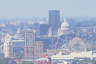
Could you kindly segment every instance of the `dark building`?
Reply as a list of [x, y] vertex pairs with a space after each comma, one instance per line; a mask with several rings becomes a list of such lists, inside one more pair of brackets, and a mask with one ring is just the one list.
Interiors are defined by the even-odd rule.
[[40, 35], [44, 35], [42, 36], [46, 35], [44, 36], [48, 35], [49, 25], [50, 24], [40, 24]]
[[39, 35], [40, 33], [40, 24], [39, 23], [35, 23], [31, 25], [31, 28], [35, 30], [36, 30], [36, 35]]
[[60, 11], [58, 10], [49, 10], [49, 16], [48, 20], [51, 28], [52, 28], [52, 35], [58, 34], [57, 33], [58, 28], [60, 25]]

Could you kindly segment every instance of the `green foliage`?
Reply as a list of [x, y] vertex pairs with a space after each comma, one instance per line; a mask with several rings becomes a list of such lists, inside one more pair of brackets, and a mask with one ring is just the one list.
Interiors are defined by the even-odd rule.
[[35, 64], [33, 62], [29, 61], [23, 61], [22, 64]]
[[24, 56], [24, 52], [22, 48], [17, 48], [19, 49], [15, 50], [15, 55], [17, 59], [20, 59]]
[[16, 62], [9, 58], [0, 58], [0, 64], [18, 64]]
[[10, 62], [6, 59], [2, 58], [1, 60], [0, 58], [0, 64], [8, 64]]

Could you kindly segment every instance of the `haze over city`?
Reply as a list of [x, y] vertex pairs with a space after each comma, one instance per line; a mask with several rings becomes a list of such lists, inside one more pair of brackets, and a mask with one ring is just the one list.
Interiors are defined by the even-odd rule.
[[59, 10], [61, 11], [61, 15], [64, 17], [96, 17], [96, 14], [94, 14], [96, 11], [96, 7], [95, 9], [96, 4], [96, 0], [0, 0], [0, 16], [1, 20], [3, 17], [4, 19], [7, 18], [7, 19], [14, 18], [25, 18], [40, 17], [46, 17], [48, 16], [47, 12], [49, 11], [47, 10], [52, 10], [56, 9], [54, 10]]
[[0, 0], [0, 64], [96, 64], [96, 7], [95, 9], [96, 4], [96, 0]]

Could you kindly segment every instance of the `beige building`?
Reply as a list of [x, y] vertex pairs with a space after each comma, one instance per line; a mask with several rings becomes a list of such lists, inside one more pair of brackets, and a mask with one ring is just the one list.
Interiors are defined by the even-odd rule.
[[10, 53], [12, 43], [11, 42], [12, 36], [8, 34], [7, 34], [4, 39], [5, 41], [3, 47], [4, 56], [6, 57], [10, 57], [11, 53], [11, 51]]
[[45, 50], [44, 45], [45, 47], [44, 42], [40, 41], [35, 41], [37, 42], [30, 44], [32, 45], [27, 45], [29, 46], [25, 47], [25, 57], [37, 58], [41, 56], [41, 54], [45, 53], [44, 52], [44, 48]]

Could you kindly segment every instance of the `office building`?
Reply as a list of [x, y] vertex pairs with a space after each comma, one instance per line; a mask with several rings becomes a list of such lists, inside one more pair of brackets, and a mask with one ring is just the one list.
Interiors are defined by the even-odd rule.
[[41, 57], [40, 56], [44, 51], [44, 43], [41, 41], [36, 41], [36, 42], [31, 44], [31, 45], [26, 47], [25, 55], [26, 53], [25, 57], [28, 58], [28, 57], [34, 59], [39, 58], [37, 57]]
[[29, 29], [24, 30], [22, 31], [24, 38], [25, 47], [24, 51], [25, 49], [24, 53], [25, 51], [24, 55], [26, 56], [30, 55], [28, 53], [28, 50], [30, 50], [29, 46], [30, 48], [34, 42], [35, 44], [35, 36], [36, 38], [35, 30]]
[[48, 35], [49, 25], [50, 24], [40, 24], [40, 35], [43, 36], [44, 36]]
[[60, 11], [58, 10], [49, 10], [49, 19], [48, 17], [49, 24], [52, 29], [52, 35], [56, 35], [58, 30], [58, 28], [60, 25]]
[[25, 30], [22, 31], [24, 38], [25, 42], [25, 46], [31, 45], [32, 43], [36, 43], [35, 42], [36, 35], [35, 30], [29, 29]]

